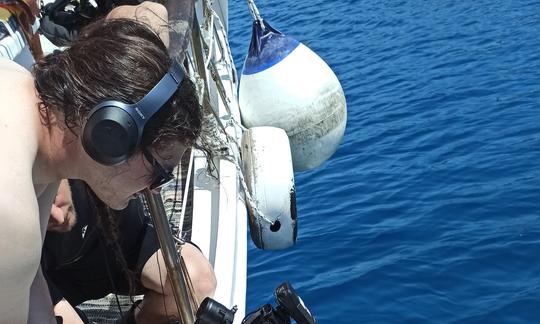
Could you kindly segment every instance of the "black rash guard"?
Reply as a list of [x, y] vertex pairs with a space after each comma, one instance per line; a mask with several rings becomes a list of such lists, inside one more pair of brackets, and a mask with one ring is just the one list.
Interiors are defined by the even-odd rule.
[[[110, 293], [129, 294], [129, 285], [112, 249], [107, 244], [96, 224], [96, 209], [90, 202], [87, 191], [86, 185], [83, 181], [70, 180], [73, 201], [77, 217], [77, 221], [72, 230], [66, 233], [47, 232], [44, 244], [41, 263], [44, 274], [47, 280], [54, 305], [63, 298], [75, 306], [87, 300], [101, 298]], [[138, 200], [132, 200], [126, 209], [114, 212], [118, 217], [118, 224], [119, 242], [129, 269], [135, 273], [138, 280], [144, 265], [153, 254], [160, 248], [155, 231], [148, 218], [144, 213], [142, 203]], [[134, 293], [140, 294], [145, 293], [139, 279]]]

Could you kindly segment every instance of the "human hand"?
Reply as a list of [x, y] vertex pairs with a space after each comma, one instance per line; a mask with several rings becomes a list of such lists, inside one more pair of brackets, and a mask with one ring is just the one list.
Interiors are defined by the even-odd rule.
[[125, 5], [119, 6], [110, 11], [106, 18], [107, 19], [132, 19], [147, 24], [161, 39], [167, 48], [169, 47], [168, 18], [167, 10], [163, 5], [153, 2], [145, 1], [138, 5]]

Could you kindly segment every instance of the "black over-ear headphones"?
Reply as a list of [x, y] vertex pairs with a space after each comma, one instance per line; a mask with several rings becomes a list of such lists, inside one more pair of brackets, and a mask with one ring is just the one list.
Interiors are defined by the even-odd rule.
[[183, 69], [179, 63], [173, 60], [170, 68], [163, 78], [159, 81], [149, 93], [136, 103], [130, 104], [114, 100], [103, 101], [91, 110], [83, 128], [82, 145], [88, 155], [98, 162], [104, 165], [116, 165], [126, 161], [133, 153], [140, 143], [145, 125], [152, 116], [169, 100], [179, 87], [184, 77]]

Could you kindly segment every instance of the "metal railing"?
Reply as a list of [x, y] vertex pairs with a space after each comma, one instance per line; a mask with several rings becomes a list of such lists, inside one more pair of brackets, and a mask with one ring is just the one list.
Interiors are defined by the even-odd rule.
[[167, 271], [168, 278], [171, 284], [179, 315], [181, 324], [193, 324], [195, 320], [196, 304], [191, 282], [184, 262], [181, 261], [181, 247], [177, 247], [174, 241], [162, 201], [161, 195], [146, 189], [144, 192], [144, 196], [147, 202], [151, 216], [153, 220]]

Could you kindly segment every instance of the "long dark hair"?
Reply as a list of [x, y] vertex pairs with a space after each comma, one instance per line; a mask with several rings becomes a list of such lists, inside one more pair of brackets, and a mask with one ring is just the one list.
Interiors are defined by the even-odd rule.
[[[145, 24], [136, 21], [124, 19], [102, 20], [87, 26], [81, 33], [80, 38], [64, 51], [56, 51], [37, 62], [33, 70], [35, 84], [40, 100], [40, 113], [45, 124], [49, 125], [51, 113], [56, 114], [73, 133], [78, 136], [88, 114], [100, 101], [113, 99], [129, 103], [136, 102], [146, 95], [163, 76], [170, 66], [170, 59], [165, 46], [159, 37]], [[187, 146], [192, 146], [200, 135], [202, 124], [202, 115], [194, 84], [187, 77], [177, 91], [161, 110], [154, 115], [145, 128], [140, 149], [174, 140], [179, 141]]]
[[[55, 115], [76, 136], [81, 136], [81, 128], [90, 112], [100, 101], [112, 99], [130, 103], [136, 102], [145, 96], [163, 76], [170, 67], [170, 59], [165, 46], [159, 37], [146, 25], [137, 21], [122, 19], [105, 20], [101, 19], [91, 24], [81, 31], [79, 39], [73, 42], [70, 47], [63, 51], [57, 51], [44, 57], [35, 64], [33, 70], [35, 85], [40, 100], [39, 107], [43, 123], [47, 126], [51, 126], [51, 114]], [[163, 108], [156, 113], [145, 127], [140, 148], [158, 147], [171, 141], [178, 141], [187, 146], [200, 147], [199, 142], [203, 122], [202, 112], [193, 82], [186, 77], [180, 87]], [[107, 244], [114, 250], [117, 261], [123, 269], [132, 292], [136, 278], [129, 270], [118, 242], [118, 226], [115, 214], [89, 190], [89, 195], [94, 202], [97, 211], [98, 223], [105, 237]]]
[[[92, 211], [96, 221], [96, 225], [104, 242], [100, 242], [100, 244], [104, 244], [114, 252], [115, 261], [122, 271], [128, 287], [128, 293], [131, 298], [136, 292], [136, 286], [140, 283], [140, 279], [135, 272], [130, 269], [121, 247], [120, 242], [121, 233], [119, 231], [117, 215], [103, 202], [96, 195], [87, 184], [84, 184], [86, 191], [86, 198], [88, 199], [88, 203], [92, 206]], [[110, 266], [105, 259], [107, 269]], [[111, 276], [108, 280], [115, 280]], [[108, 258], [105, 254], [103, 257]], [[118, 291], [113, 292], [118, 294]]]

